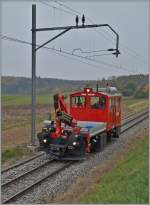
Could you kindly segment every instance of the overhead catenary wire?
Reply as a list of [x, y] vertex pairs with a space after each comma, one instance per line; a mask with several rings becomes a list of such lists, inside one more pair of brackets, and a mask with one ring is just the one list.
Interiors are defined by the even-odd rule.
[[54, 9], [59, 10], [68, 14], [76, 16], [76, 14], [67, 10], [60, 8], [57, 7], [50, 4], [44, 1], [40, 0], [39, 1], [40, 3]]
[[[76, 16], [77, 14], [82, 15], [82, 13], [76, 10], [71, 8], [71, 7], [65, 5], [59, 2], [54, 0], [55, 1], [52, 0], [52, 2], [54, 2], [58, 4], [60, 6], [62, 6], [72, 11], [65, 10], [52, 5], [51, 4], [41, 0], [39, 0], [39, 2], [47, 6], [47, 7], [59, 10], [69, 14], [72, 15]], [[94, 28], [94, 31], [99, 34], [102, 35], [105, 40], [111, 40], [107, 38], [103, 33], [101, 33]], [[85, 15], [85, 17], [89, 22], [93, 24], [94, 23], [89, 17]], [[100, 31], [102, 32], [102, 30]]]
[[79, 52], [87, 54], [90, 53], [96, 53], [101, 52], [108, 51], [108, 49], [106, 50], [107, 49], [99, 50], [95, 50], [85, 51], [81, 48], [76, 48], [72, 50], [72, 54], [73, 54], [77, 51], [81, 51]]
[[[143, 64], [147, 64], [147, 63], [142, 55], [138, 53], [134, 50], [130, 48], [122, 43], [120, 43], [120, 48], [121, 46], [122, 50], [124, 50], [127, 55], [128, 55], [132, 58], [133, 57], [134, 58], [138, 61], [142, 62], [142, 64], [145, 63]], [[81, 12], [77, 10], [72, 8], [73, 7], [68, 6], [63, 3], [58, 1], [59, 0], [50, 0], [53, 2], [59, 5], [60, 6], [65, 8], [69, 10], [70, 14], [75, 15], [80, 14], [78, 15], [82, 15], [82, 13]], [[108, 41], [114, 42], [115, 38], [111, 35], [106, 32], [106, 31], [101, 29], [100, 32], [96, 29], [94, 29], [94, 31], [101, 35], [106, 39], [104, 40], [110, 40]], [[90, 22], [93, 24], [94, 22], [91, 18], [86, 15], [85, 14], [85, 18]], [[47, 7], [49, 4], [50, 3], [47, 3]], [[105, 34], [105, 35], [103, 34], [104, 32]], [[131, 57], [131, 54], [133, 56]], [[62, 8], [57, 8], [60, 9]], [[107, 34], [107, 38], [106, 36]], [[111, 40], [110, 38], [111, 36]]]
[[[74, 9], [73, 9], [70, 7], [63, 4], [58, 1], [52, 0], [52, 2], [54, 2], [58, 4], [60, 6], [62, 6], [70, 10], [68, 11], [69, 10], [65, 10], [61, 8], [59, 8], [55, 6], [51, 5], [51, 4], [41, 0], [39, 0], [39, 2], [45, 5], [50, 8], [56, 9], [62, 11], [66, 13], [70, 13], [68, 14], [73, 15], [77, 17], [77, 13], [78, 14], [82, 15], [82, 17], [83, 19], [83, 16], [85, 17], [82, 13]], [[94, 31], [100, 34], [107, 40], [107, 39], [104, 34], [100, 33], [94, 28]], [[93, 24], [94, 23], [90, 18], [86, 16], [87, 19]]]
[[[98, 60], [92, 59], [88, 57], [75, 54], [73, 54], [69, 52], [62, 49], [58, 49], [45, 46], [42, 48], [46, 49], [57, 52], [57, 53], [62, 54], [62, 53], [72, 57], [74, 57], [84, 60], [92, 62], [97, 64], [102, 65], [109, 67], [116, 69], [123, 70], [124, 72], [126, 71], [134, 73], [136, 72], [132, 70], [130, 70], [122, 66], [120, 66], [113, 64]], [[6, 35], [0, 34], [1, 39], [15, 42], [29, 45], [31, 45], [33, 44], [27, 41], [21, 40], [16, 38], [10, 37]], [[38, 43], [36, 46], [39, 47]], [[82, 62], [83, 64], [83, 61]]]
[[[55, 54], [60, 55], [68, 59], [68, 58], [74, 61], [80, 62], [89, 66], [91, 66], [95, 68], [99, 69], [97, 65], [89, 63], [88, 61], [88, 63], [84, 61], [80, 60], [82, 59], [77, 59], [72, 56], [68, 56], [65, 54], [64, 56], [63, 51], [55, 49], [56, 48], [45, 47], [45, 45], [43, 48], [48, 50], [46, 51], [51, 51], [52, 53], [52, 50]], [[13, 37], [8, 37], [4, 36], [4, 37], [0, 37], [4, 40], [12, 41], [14, 42], [21, 43], [32, 46], [32, 43], [25, 41], [20, 40], [12, 38]], [[38, 44], [37, 46], [39, 46]], [[0, 35], [1, 36], [1, 33]]]
[[[75, 54], [73, 54], [64, 50], [60, 49], [53, 48], [44, 46], [43, 48], [51, 50], [56, 52], [63, 53], [70, 56], [80, 58], [86, 60], [91, 61], [95, 63], [104, 65], [110, 67], [121, 70], [130, 72], [135, 73], [135, 71], [131, 70], [128, 69], [122, 66], [115, 65], [113, 64], [98, 60], [92, 59], [88, 57]], [[18, 39], [10, 37], [8, 37], [5, 35], [4, 34], [2, 38], [2, 39], [7, 40], [13, 41], [16, 42], [25, 44], [32, 45], [32, 43]], [[39, 45], [35, 45], [38, 47], [39, 47]], [[1, 37], [2, 35], [3, 34], [0, 34]]]
[[97, 55], [99, 54], [95, 55], [85, 56], [87, 58], [97, 57], [102, 56], [106, 56], [111, 55], [113, 54], [107, 54], [103, 53], [105, 54], [101, 54]]

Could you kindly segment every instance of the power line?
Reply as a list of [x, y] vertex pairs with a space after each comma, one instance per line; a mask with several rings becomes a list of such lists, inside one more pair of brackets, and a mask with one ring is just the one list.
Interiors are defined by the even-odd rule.
[[[95, 67], [95, 68], [99, 69], [98, 66], [97, 66], [94, 64], [88, 63], [79, 59], [77, 59], [72, 56], [65, 56], [67, 55], [66, 52], [64, 56], [63, 51], [53, 48], [48, 47], [44, 47], [43, 48], [48, 50], [46, 51], [51, 51], [52, 53], [52, 50], [55, 54], [60, 55], [66, 58], [68, 58], [75, 61], [83, 63], [89, 66]], [[10, 37], [4, 36], [3, 37], [1, 33], [0, 36], [2, 36], [1, 38], [4, 40], [12, 41], [13, 42], [22, 43], [28, 45], [32, 45], [32, 43], [25, 41], [20, 40]], [[37, 46], [39, 46], [38, 44]]]
[[[82, 13], [76, 10], [71, 8], [71, 7], [65, 5], [57, 1], [53, 0], [51, 0], [59, 5], [64, 7], [70, 10], [71, 10], [71, 11], [69, 11], [56, 7], [51, 5], [51, 4], [44, 2], [41, 0], [39, 0], [40, 2], [41, 3], [51, 8], [58, 9], [56, 10], [65, 11], [63, 12], [68, 13], [75, 16], [78, 14], [82, 15]], [[101, 35], [102, 35], [105, 40], [110, 40], [110, 39], [106, 37], [103, 33], [101, 33], [102, 31], [101, 29], [101, 32], [100, 32], [95, 29], [94, 30], [95, 32]], [[91, 21], [93, 20], [91, 19], [87, 16], [85, 16], [88, 21], [93, 24], [95, 22]], [[70, 12], [72, 11], [73, 11], [74, 12]]]
[[41, 0], [39, 0], [39, 2], [51, 8], [65, 12], [65, 13], [70, 14], [75, 16], [77, 15], [72, 12], [70, 12], [64, 9], [62, 9], [52, 5]]
[[[132, 55], [135, 59], [141, 62], [142, 61], [145, 65], [146, 61], [142, 59], [139, 59], [139, 57], [142, 58], [140, 57], [144, 58], [142, 56], [130, 48], [121, 43], [119, 44], [121, 45], [125, 48], [121, 48], [129, 55]], [[56, 0], [51, 0], [56, 3], [60, 6], [67, 8], [67, 9], [72, 11], [74, 12], [70, 12], [68, 13], [74, 15], [78, 14], [82, 15], [82, 13], [77, 10], [73, 9], [70, 7]], [[101, 30], [101, 32], [97, 31], [99, 30], [94, 29], [95, 32], [101, 35], [106, 39], [104, 40], [110, 40], [108, 41], [114, 42], [115, 39], [114, 38], [112, 35], [110, 36], [108, 33], [106, 33], [106, 31]], [[48, 3], [46, 3], [40, 0], [40, 2], [50, 7], [60, 10], [62, 10], [61, 8], [55, 7], [51, 5]], [[85, 15], [86, 19], [93, 24], [94, 22], [91, 18]], [[106, 35], [110, 37], [108, 39], [108, 37], [104, 36]], [[66, 12], [69, 12], [65, 10], [63, 10]], [[105, 35], [104, 35], [103, 33], [105, 33]], [[111, 37], [111, 39], [110, 38]]]
[[95, 55], [85, 56], [86, 58], [97, 57], [104, 56], [113, 55], [111, 54], [100, 54], [98, 55], [99, 54]]
[[[76, 10], [71, 8], [71, 7], [65, 5], [55, 0], [51, 0], [56, 3], [60, 6], [62, 6], [68, 9], [74, 11], [72, 12], [68, 11], [54, 6], [48, 3], [44, 2], [41, 0], [39, 0], [40, 2], [41, 3], [51, 8], [56, 9], [62, 11], [66, 13], [68, 13], [75, 16], [78, 14], [82, 15], [82, 13]], [[106, 37], [105, 36], [103, 33], [101, 33], [94, 28], [94, 31], [99, 34], [102, 35], [105, 40], [111, 40]], [[90, 23], [94, 24], [92, 23], [95, 23], [87, 16], [86, 15], [86, 19], [88, 19]], [[74, 13], [75, 12], [77, 13]]]
[[[124, 43], [120, 43], [121, 46], [124, 47], [123, 49], [128, 55], [132, 55], [135, 59], [141, 62], [141, 61], [145, 64], [147, 63], [142, 55], [137, 53], [137, 52], [123, 44]], [[58, 4], [58, 5], [63, 7], [71, 11], [70, 13], [74, 15], [78, 14], [82, 15], [83, 14], [79, 11], [72, 8], [71, 7], [59, 2], [60, 1], [55, 0], [51, 0], [54, 2]], [[107, 40], [110, 40], [108, 41], [114, 42], [115, 39], [114, 38], [112, 35], [110, 36], [110, 34], [106, 33], [106, 31], [101, 30], [101, 34], [100, 32], [95, 29], [94, 30], [94, 31], [101, 35]], [[85, 14], [86, 19], [93, 24], [94, 22], [91, 18], [86, 15]], [[109, 36], [109, 39], [108, 37], [104, 36], [106, 35]], [[103, 34], [102, 33], [103, 31], [105, 34], [105, 35]], [[49, 5], [48, 3], [47, 6]], [[111, 37], [111, 40], [110, 38]]]
[[82, 16], [81, 12], [77, 11], [78, 10], [73, 9], [70, 7], [64, 4], [59, 2], [60, 1], [55, 0], [51, 0], [54, 2], [60, 5], [61, 6], [62, 6], [72, 11], [73, 12], [75, 12], [77, 14], [81, 14]]
[[25, 44], [32, 45], [32, 43], [22, 40], [16, 38], [5, 36], [7, 35], [0, 34], [1, 38], [1, 39], [6, 40], [8, 40], [20, 43]]
[[103, 50], [95, 50], [87, 51], [83, 51], [83, 49], [81, 48], [76, 48], [72, 50], [72, 53], [73, 55], [75, 51], [80, 51], [82, 53], [86, 53], [84, 54], [91, 53], [95, 53], [99, 52], [108, 51], [108, 49], [106, 50], [107, 49]]
[[[112, 68], [121, 70], [130, 72], [135, 73], [135, 71], [131, 70], [128, 69], [122, 66], [115, 65], [113, 64], [98, 60], [92, 59], [88, 57], [75, 54], [73, 54], [64, 50], [61, 49], [61, 50], [54, 48], [44, 46], [43, 48], [46, 49], [57, 52], [57, 53], [62, 54], [62, 53], [69, 56], [69, 57], [72, 56], [70, 57], [75, 57], [86, 60], [86, 61], [90, 61], [98, 64], [107, 66], [108, 67], [112, 67]], [[15, 42], [29, 45], [32, 45], [32, 43], [22, 40], [19, 39], [6, 36], [7, 35], [0, 34], [1, 38], [1, 39]], [[36, 45], [37, 47], [40, 45]], [[92, 64], [87, 63], [90, 65]], [[93, 63], [92, 66], [94, 66]], [[81, 63], [81, 60], [80, 61]], [[83, 61], [82, 62], [83, 64]]]

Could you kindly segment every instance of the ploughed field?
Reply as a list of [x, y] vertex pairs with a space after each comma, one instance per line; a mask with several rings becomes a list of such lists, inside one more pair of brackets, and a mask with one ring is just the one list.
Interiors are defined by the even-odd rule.
[[[25, 144], [29, 144], [30, 142], [31, 130], [31, 100], [30, 96], [2, 96], [2, 137], [1, 141], [2, 145], [2, 150], [5, 150], [7, 148], [14, 147], [18, 145]], [[40, 95], [42, 96], [37, 96], [37, 104], [36, 108], [37, 118], [36, 128], [37, 132], [41, 130], [42, 122], [44, 119], [48, 119], [50, 113], [54, 112], [53, 105], [53, 99], [52, 95]], [[148, 99], [133, 99], [125, 98], [124, 100], [123, 98], [122, 109], [122, 118], [126, 117], [147, 107], [148, 107]]]

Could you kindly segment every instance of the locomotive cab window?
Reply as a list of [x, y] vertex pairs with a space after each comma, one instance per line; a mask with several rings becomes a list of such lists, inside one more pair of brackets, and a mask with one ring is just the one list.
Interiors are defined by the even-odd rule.
[[92, 96], [90, 99], [90, 107], [94, 109], [104, 109], [106, 105], [106, 101], [105, 97], [101, 96], [100, 97], [96, 96]]
[[73, 97], [72, 98], [72, 108], [85, 108], [86, 104], [86, 100], [85, 97], [77, 96]]

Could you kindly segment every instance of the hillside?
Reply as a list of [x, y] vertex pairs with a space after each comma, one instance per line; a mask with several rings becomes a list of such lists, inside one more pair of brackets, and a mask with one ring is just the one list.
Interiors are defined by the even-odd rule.
[[[58, 90], [60, 90], [65, 91], [66, 89], [70, 89], [68, 90], [75, 88], [79, 89], [80, 87], [84, 86], [84, 81], [74, 81], [58, 79], [46, 78], [40, 78], [40, 77], [36, 79], [37, 85], [37, 93], [39, 94], [48, 93], [53, 91], [54, 92]], [[3, 76], [2, 79], [2, 87], [1, 85], [2, 90], [2, 94], [16, 95], [17, 94], [27, 94], [31, 93], [31, 80], [30, 78], [20, 77], [13, 77]]]
[[[148, 97], [149, 87], [149, 79], [148, 75], [131, 75], [127, 76], [122, 76], [116, 77], [112, 76], [107, 79], [103, 78], [103, 79], [98, 81], [99, 86], [104, 88], [107, 84], [107, 82], [110, 86], [114, 86], [117, 87], [120, 92], [125, 96], [134, 96], [138, 98], [143, 97]], [[86, 86], [89, 86], [96, 87], [96, 85], [97, 81], [67, 80], [48, 78], [42, 78], [38, 77], [37, 80], [37, 94], [47, 94], [57, 92], [58, 90], [62, 92], [66, 91], [79, 90]], [[31, 92], [31, 78], [19, 77], [2, 76], [1, 81], [1, 89], [2, 95], [13, 95], [26, 94], [30, 94]]]

